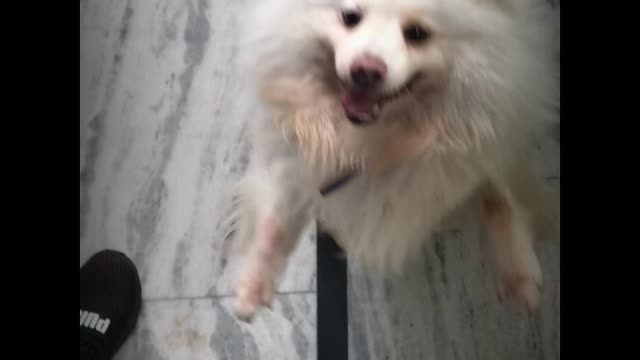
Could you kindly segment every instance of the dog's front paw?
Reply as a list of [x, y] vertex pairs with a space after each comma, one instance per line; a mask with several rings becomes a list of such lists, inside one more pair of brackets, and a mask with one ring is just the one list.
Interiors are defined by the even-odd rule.
[[502, 257], [498, 267], [498, 273], [497, 290], [499, 301], [508, 300], [514, 302], [517, 307], [523, 312], [530, 314], [534, 312], [540, 304], [542, 291], [542, 270], [533, 250], [526, 251], [514, 252], [510, 257]]
[[238, 318], [244, 321], [250, 322], [262, 306], [270, 307], [273, 296], [273, 274], [271, 269], [264, 263], [259, 263], [259, 260], [255, 260], [241, 276], [235, 287], [235, 298], [233, 304], [233, 311]]
[[499, 280], [497, 289], [498, 297], [501, 302], [506, 299], [506, 300], [513, 301], [520, 311], [529, 314], [533, 313], [538, 307], [540, 303], [542, 292], [542, 284], [541, 279], [524, 274], [516, 274], [518, 273], [504, 276]]

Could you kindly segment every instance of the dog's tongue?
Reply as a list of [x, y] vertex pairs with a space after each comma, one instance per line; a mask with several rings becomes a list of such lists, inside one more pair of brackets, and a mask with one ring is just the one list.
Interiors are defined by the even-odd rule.
[[377, 102], [377, 98], [368, 94], [362, 92], [350, 91], [345, 91], [341, 96], [341, 102], [344, 109], [347, 114], [353, 115], [364, 114], [368, 114], [372, 113], [373, 109]]

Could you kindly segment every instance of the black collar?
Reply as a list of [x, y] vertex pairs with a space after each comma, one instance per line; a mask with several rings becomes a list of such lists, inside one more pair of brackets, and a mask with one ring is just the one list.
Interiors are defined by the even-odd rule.
[[336, 180], [321, 188], [320, 192], [323, 197], [333, 192], [341, 187], [346, 184], [356, 176], [356, 173], [350, 173], [340, 177]]

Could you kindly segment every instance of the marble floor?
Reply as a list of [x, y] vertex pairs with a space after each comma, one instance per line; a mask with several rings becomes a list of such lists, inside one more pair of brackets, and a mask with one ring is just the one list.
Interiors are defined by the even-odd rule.
[[[229, 187], [242, 175], [247, 163], [246, 121], [254, 106], [243, 101], [242, 92], [247, 90], [242, 74], [235, 68], [234, 36], [248, 0], [80, 0], [80, 181], [80, 265], [96, 252], [107, 247], [125, 252], [136, 262], [142, 279], [144, 305], [137, 329], [118, 354], [115, 360], [204, 359], [316, 359], [316, 280], [314, 228], [310, 227], [294, 254], [279, 286], [272, 310], [262, 312], [253, 324], [238, 322], [230, 312], [230, 278], [239, 263], [223, 254], [228, 245], [223, 239], [222, 216]], [[471, 219], [441, 235], [424, 252], [419, 266], [400, 279], [384, 278], [349, 268], [349, 343], [351, 359], [559, 359], [560, 274], [558, 241], [537, 244], [546, 279], [542, 310], [531, 318], [522, 317], [512, 308], [498, 303], [485, 259], [479, 254], [481, 232]], [[540, 142], [540, 175], [559, 187], [559, 140], [551, 137]]]

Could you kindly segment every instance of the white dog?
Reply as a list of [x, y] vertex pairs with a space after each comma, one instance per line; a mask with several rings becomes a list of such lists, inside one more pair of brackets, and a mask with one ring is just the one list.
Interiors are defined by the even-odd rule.
[[[530, 174], [532, 140], [556, 121], [559, 102], [558, 17], [543, 0], [371, 0], [337, 1], [265, 0], [251, 7], [254, 15], [243, 22], [247, 29], [242, 45], [246, 47], [244, 63], [256, 85], [256, 96], [262, 107], [254, 119], [253, 155], [248, 172], [235, 193], [231, 232], [246, 258], [236, 285], [235, 312], [246, 320], [271, 301], [274, 283], [307, 223], [318, 218], [345, 250], [349, 259], [385, 270], [398, 270], [430, 237], [440, 222], [460, 205], [479, 203], [489, 234], [489, 249], [495, 264], [498, 296], [511, 298], [525, 311], [533, 311], [539, 303], [542, 281], [541, 270], [533, 247], [536, 227], [558, 227], [558, 198], [549, 195], [542, 182]], [[352, 173], [356, 177], [324, 199], [318, 189]]]

